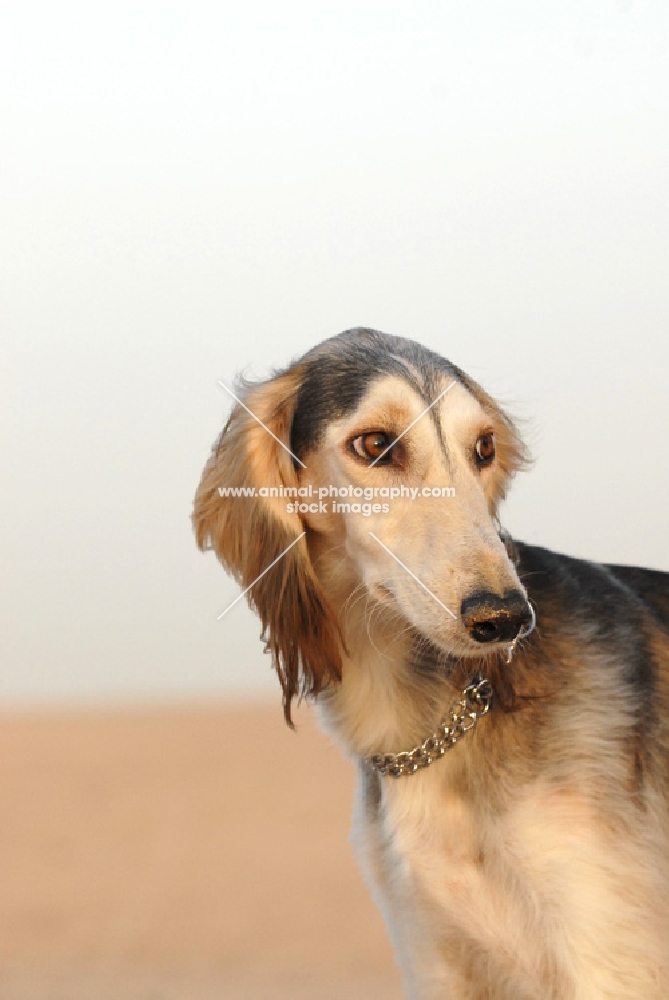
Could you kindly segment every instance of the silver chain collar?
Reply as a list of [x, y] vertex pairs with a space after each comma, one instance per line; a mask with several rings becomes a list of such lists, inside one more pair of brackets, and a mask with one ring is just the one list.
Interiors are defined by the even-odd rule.
[[461, 698], [455, 701], [435, 732], [412, 750], [375, 755], [366, 759], [369, 766], [382, 775], [389, 775], [396, 778], [413, 774], [419, 769], [427, 767], [440, 758], [459, 741], [461, 737], [475, 726], [479, 718], [489, 711], [493, 696], [492, 686], [487, 679], [479, 675], [471, 681], [469, 685], [463, 689]]
[[[388, 775], [396, 778], [416, 773], [420, 769], [425, 768], [440, 758], [460, 740], [465, 733], [474, 728], [479, 718], [487, 713], [491, 706], [494, 692], [491, 683], [479, 673], [463, 690], [461, 698], [452, 704], [449, 713], [442, 719], [438, 729], [418, 746], [408, 751], [375, 755], [366, 759], [369, 766], [383, 776]], [[532, 605], [529, 604], [532, 618], [530, 626], [522, 629], [516, 637], [508, 646], [505, 659], [507, 663], [511, 663], [518, 641], [532, 632], [536, 624], [536, 614]]]

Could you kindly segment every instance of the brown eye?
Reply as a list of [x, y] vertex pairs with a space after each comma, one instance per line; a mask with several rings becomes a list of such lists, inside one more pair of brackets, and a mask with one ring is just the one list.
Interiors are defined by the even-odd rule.
[[476, 463], [479, 468], [487, 467], [493, 460], [495, 456], [495, 445], [493, 432], [479, 436], [475, 446]]
[[351, 446], [356, 455], [364, 459], [373, 461], [381, 456], [383, 456], [377, 464], [382, 465], [389, 464], [392, 460], [392, 456], [393, 450], [390, 446], [393, 440], [388, 433], [381, 432], [371, 432], [359, 436], [351, 442]]

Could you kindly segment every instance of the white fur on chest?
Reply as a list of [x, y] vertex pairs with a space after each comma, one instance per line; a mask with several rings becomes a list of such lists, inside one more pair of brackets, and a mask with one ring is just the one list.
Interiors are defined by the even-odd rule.
[[408, 994], [416, 999], [478, 997], [465, 983], [466, 973], [457, 962], [468, 949], [476, 951], [482, 998], [594, 1000], [661, 997], [666, 967], [661, 913], [652, 921], [653, 897], [662, 902], [649, 874], [637, 868], [635, 844], [620, 845], [596, 825], [586, 796], [548, 789], [541, 782], [528, 787], [505, 816], [481, 820], [468, 803], [449, 788], [438, 766], [405, 779], [384, 779], [381, 806], [374, 822], [358, 808], [356, 835], [363, 863], [372, 880], [406, 977]]
[[423, 967], [411, 969], [408, 978], [417, 997], [458, 996], [459, 972], [447, 958], [455, 942], [466, 948], [468, 942], [493, 965], [514, 966], [519, 990], [541, 983], [535, 949], [527, 950], [527, 933], [536, 932], [537, 908], [526, 884], [521, 885], [502, 830], [491, 820], [482, 824], [462, 797], [449, 790], [436, 769], [405, 779], [389, 780], [384, 784], [381, 817], [382, 835], [375, 844], [385, 855], [379, 867], [387, 876], [386, 916], [394, 939], [399, 942], [400, 952], [409, 955]]

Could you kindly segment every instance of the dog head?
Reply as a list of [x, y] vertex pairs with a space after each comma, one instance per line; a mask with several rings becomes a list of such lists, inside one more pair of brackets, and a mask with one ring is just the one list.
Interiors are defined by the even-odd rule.
[[[248, 601], [256, 609], [283, 688], [286, 720], [295, 695], [315, 695], [340, 678], [344, 640], [336, 614], [352, 589], [361, 585], [374, 600], [387, 605], [446, 654], [463, 658], [502, 647], [531, 626], [531, 609], [497, 529], [497, 510], [513, 474], [527, 463], [527, 452], [510, 418], [476, 383], [450, 362], [414, 342], [359, 328], [327, 340], [268, 381], [239, 387], [239, 398], [206, 466], [195, 499], [194, 522], [199, 547], [210, 547], [248, 593]], [[255, 490], [255, 496], [220, 495], [229, 488]]]

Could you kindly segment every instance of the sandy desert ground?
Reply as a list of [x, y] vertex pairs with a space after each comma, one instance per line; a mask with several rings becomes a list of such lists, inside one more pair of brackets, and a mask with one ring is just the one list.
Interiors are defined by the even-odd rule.
[[279, 707], [254, 704], [230, 708], [208, 707], [0, 713], [0, 1000], [315, 1000], [400, 1000], [400, 979], [381, 919], [358, 872], [348, 840], [353, 782], [352, 768], [317, 729], [309, 709], [297, 712], [297, 735], [285, 728]]

